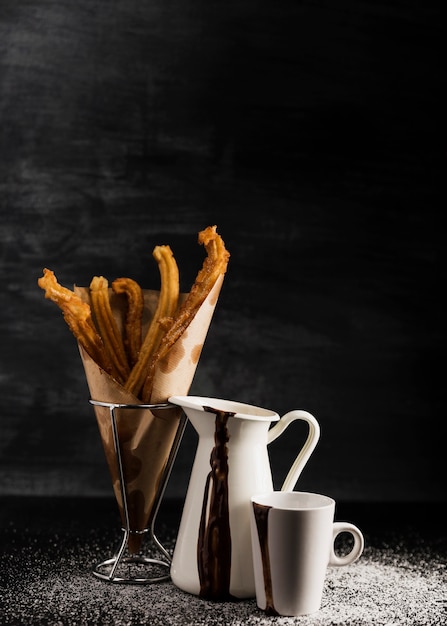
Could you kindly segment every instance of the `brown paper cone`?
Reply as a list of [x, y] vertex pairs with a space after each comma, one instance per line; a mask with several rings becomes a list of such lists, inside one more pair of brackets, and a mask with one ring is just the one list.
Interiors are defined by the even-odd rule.
[[[181, 410], [173, 408], [152, 412], [147, 409], [116, 409], [117, 426], [126, 492], [130, 528], [129, 551], [134, 554], [140, 550], [142, 534], [132, 534], [146, 530], [154, 508], [157, 494], [179, 425]], [[166, 402], [171, 395], [187, 395], [194, 377], [201, 352], [211, 321], [223, 281], [223, 274], [218, 280], [186, 330], [157, 368], [155, 375], [151, 403]], [[80, 345], [79, 348], [91, 397], [97, 401], [120, 404], [141, 404], [140, 400], [126, 390], [98, 366]], [[124, 528], [126, 524], [109, 408], [95, 405], [94, 409], [115, 494]], [[145, 291], [145, 303], [144, 328], [148, 324], [158, 301], [158, 292]], [[111, 295], [112, 309], [118, 324], [122, 326], [123, 299]], [[88, 289], [76, 287], [75, 291], [88, 301]]]

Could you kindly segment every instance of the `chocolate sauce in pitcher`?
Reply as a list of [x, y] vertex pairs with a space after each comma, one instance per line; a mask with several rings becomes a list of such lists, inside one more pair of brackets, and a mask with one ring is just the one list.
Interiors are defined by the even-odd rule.
[[197, 547], [198, 569], [200, 584], [200, 597], [211, 600], [234, 600], [229, 591], [231, 570], [231, 536], [229, 518], [228, 463], [228, 450], [227, 443], [230, 437], [227, 426], [228, 419], [235, 414], [208, 407], [204, 407], [204, 411], [216, 414], [215, 422], [214, 445], [210, 455], [211, 470], [207, 477], [200, 521]]

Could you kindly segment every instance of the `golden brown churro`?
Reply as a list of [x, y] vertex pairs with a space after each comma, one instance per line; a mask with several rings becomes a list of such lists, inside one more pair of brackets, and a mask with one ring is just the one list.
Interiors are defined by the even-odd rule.
[[129, 391], [138, 395], [146, 377], [148, 364], [154, 352], [157, 348], [163, 335], [172, 322], [172, 318], [177, 308], [179, 296], [179, 276], [178, 267], [170, 247], [166, 246], [156, 246], [153, 251], [153, 256], [157, 262], [160, 273], [161, 285], [158, 305], [142, 345], [138, 360], [124, 386]]
[[114, 375], [119, 382], [124, 382], [128, 377], [130, 370], [125, 351], [123, 340], [119, 329], [113, 316], [109, 299], [108, 280], [101, 276], [94, 276], [90, 284], [90, 294], [92, 311], [94, 316], [101, 336], [114, 368]]
[[91, 310], [89, 304], [85, 302], [75, 293], [59, 284], [53, 271], [46, 268], [42, 271], [44, 275], [38, 279], [38, 284], [45, 292], [45, 297], [56, 303], [62, 311], [65, 320], [70, 329], [77, 340], [91, 357], [102, 369], [111, 374], [113, 369], [111, 361], [106, 351], [102, 340], [96, 329], [91, 316]]
[[144, 303], [142, 290], [139, 284], [135, 281], [129, 278], [122, 277], [115, 279], [112, 283], [112, 288], [115, 293], [125, 295], [127, 302], [127, 308], [124, 323], [124, 345], [126, 349], [128, 360], [131, 367], [137, 362], [142, 342], [142, 320]]
[[152, 356], [146, 367], [146, 378], [141, 395], [144, 402], [149, 402], [152, 390], [153, 380], [157, 363], [168, 353], [172, 346], [184, 332], [194, 317], [197, 311], [210, 292], [220, 274], [225, 274], [230, 256], [221, 237], [217, 232], [217, 226], [209, 226], [198, 234], [198, 242], [206, 247], [207, 254], [202, 267], [196, 277], [193, 287], [175, 317], [169, 328], [162, 338], [158, 349]]

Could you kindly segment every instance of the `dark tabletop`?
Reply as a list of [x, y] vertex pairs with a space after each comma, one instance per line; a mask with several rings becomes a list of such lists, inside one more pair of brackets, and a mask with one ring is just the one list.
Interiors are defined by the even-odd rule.
[[[363, 624], [432, 625], [446, 623], [447, 542], [445, 532], [445, 516], [436, 503], [338, 503], [335, 519], [354, 522], [363, 530], [366, 542], [364, 554], [356, 563], [344, 568], [328, 568], [321, 610], [314, 615], [297, 618], [270, 618], [258, 609], [254, 600], [225, 603], [208, 602], [179, 590], [169, 581], [146, 585], [120, 585], [102, 581], [92, 574], [92, 567], [113, 554], [121, 542], [120, 522], [115, 500], [106, 498], [36, 498], [4, 497], [0, 500], [0, 612], [2, 624], [39, 625], [112, 624], [116, 625], [157, 624], [296, 624], [305, 625]], [[161, 505], [156, 524], [156, 535], [168, 551], [172, 551], [181, 514], [181, 501], [167, 500]]]

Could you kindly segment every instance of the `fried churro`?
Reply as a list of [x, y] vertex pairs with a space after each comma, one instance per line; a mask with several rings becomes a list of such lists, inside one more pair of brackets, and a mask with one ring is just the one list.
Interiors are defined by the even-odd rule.
[[153, 354], [146, 368], [146, 376], [141, 395], [144, 402], [150, 401], [154, 377], [157, 364], [168, 353], [172, 346], [186, 330], [198, 310], [210, 292], [216, 281], [221, 274], [225, 274], [230, 256], [221, 237], [217, 232], [217, 226], [209, 226], [198, 234], [198, 243], [204, 245], [207, 253], [205, 260], [186, 299], [179, 309], [173, 321], [161, 339], [159, 347]]
[[92, 318], [90, 305], [82, 300], [79, 296], [72, 291], [60, 285], [53, 271], [44, 267], [43, 276], [38, 279], [38, 284], [45, 292], [45, 297], [56, 303], [62, 311], [64, 319], [78, 342], [86, 351], [90, 356], [102, 369], [111, 374], [114, 369], [101, 337], [97, 331]]
[[115, 378], [121, 383], [126, 380], [130, 372], [130, 368], [128, 363], [123, 340], [119, 329], [113, 315], [109, 298], [108, 280], [102, 276], [94, 276], [90, 284], [90, 295], [92, 311], [105, 347], [108, 353], [114, 369]]
[[138, 396], [146, 377], [148, 364], [166, 331], [172, 325], [172, 317], [177, 310], [179, 295], [179, 276], [178, 267], [171, 249], [168, 245], [154, 247], [153, 256], [159, 266], [161, 285], [158, 305], [142, 344], [138, 360], [124, 385], [127, 390]]
[[142, 320], [144, 304], [142, 288], [135, 280], [124, 277], [115, 279], [112, 283], [112, 289], [115, 293], [125, 295], [127, 302], [127, 308], [124, 323], [124, 337], [123, 339], [128, 359], [129, 364], [132, 368], [138, 360], [142, 342]]

